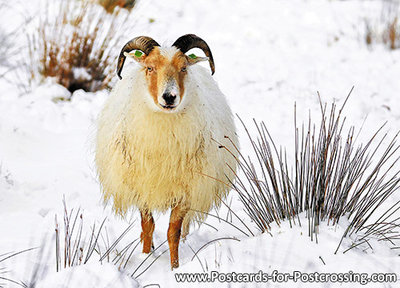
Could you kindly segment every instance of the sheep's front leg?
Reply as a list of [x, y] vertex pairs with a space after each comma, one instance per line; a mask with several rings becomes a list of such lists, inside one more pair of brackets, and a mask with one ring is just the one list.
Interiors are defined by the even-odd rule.
[[155, 227], [154, 220], [151, 213], [150, 212], [146, 213], [142, 211], [141, 212], [141, 224], [142, 228], [141, 237], [141, 241], [143, 244], [143, 248], [142, 252], [145, 253], [150, 253], [152, 246], [152, 241], [154, 229]]
[[180, 205], [178, 205], [172, 209], [170, 219], [168, 231], [167, 236], [169, 246], [170, 254], [171, 269], [178, 268], [179, 266], [179, 260], [178, 251], [182, 225], [183, 220], [188, 210], [184, 208]]

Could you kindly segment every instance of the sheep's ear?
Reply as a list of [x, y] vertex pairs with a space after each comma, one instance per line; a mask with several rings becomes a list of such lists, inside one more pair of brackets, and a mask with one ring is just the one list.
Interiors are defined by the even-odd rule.
[[206, 61], [210, 60], [209, 59], [208, 57], [199, 57], [194, 54], [189, 54], [191, 55], [186, 55], [186, 57], [188, 61], [189, 65], [193, 65], [199, 62]]
[[130, 52], [124, 52], [124, 55], [127, 57], [129, 57], [140, 63], [141, 63], [145, 60], [146, 56], [146, 54], [138, 50], [134, 50]]

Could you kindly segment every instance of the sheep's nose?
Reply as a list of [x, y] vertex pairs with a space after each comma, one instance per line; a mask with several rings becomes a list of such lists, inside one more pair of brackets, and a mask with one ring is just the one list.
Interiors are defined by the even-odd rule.
[[167, 92], [162, 95], [162, 96], [165, 101], [166, 105], [173, 105], [175, 101], [176, 97], [177, 96], [171, 93]]

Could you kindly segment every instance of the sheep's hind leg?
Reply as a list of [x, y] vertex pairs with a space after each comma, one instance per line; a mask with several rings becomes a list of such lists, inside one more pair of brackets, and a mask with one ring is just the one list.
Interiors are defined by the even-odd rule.
[[145, 212], [141, 211], [141, 224], [142, 228], [141, 237], [141, 241], [143, 244], [143, 248], [142, 252], [145, 253], [150, 253], [151, 251], [153, 234], [155, 226], [153, 217], [152, 216], [151, 212]]
[[187, 209], [182, 207], [181, 205], [177, 205], [176, 207], [172, 209], [171, 213], [169, 226], [167, 236], [169, 247], [170, 253], [171, 269], [178, 268], [179, 266], [179, 260], [178, 251], [182, 225], [183, 220], [187, 212]]

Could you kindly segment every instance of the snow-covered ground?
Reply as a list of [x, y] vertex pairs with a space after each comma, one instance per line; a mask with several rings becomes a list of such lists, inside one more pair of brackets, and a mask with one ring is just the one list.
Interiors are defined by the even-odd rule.
[[[216, 65], [215, 77], [234, 111], [248, 124], [253, 118], [265, 121], [277, 144], [293, 147], [293, 106], [296, 101], [298, 122], [307, 121], [309, 110], [316, 120], [319, 116], [318, 90], [324, 102], [342, 103], [353, 85], [355, 88], [345, 110], [349, 122], [357, 127], [365, 126], [359, 140], [366, 139], [387, 120], [386, 130], [393, 135], [400, 127], [400, 50], [390, 51], [380, 44], [367, 47], [364, 39], [365, 19], [378, 19], [382, 1], [274, 0], [232, 1], [226, 0], [191, 1], [184, 0], [164, 1], [141, 1], [132, 14], [133, 29], [125, 32], [126, 41], [137, 35], [149, 35], [161, 43], [170, 44], [182, 34], [195, 33], [207, 41], [213, 52]], [[46, 236], [49, 253], [40, 259], [35, 251], [22, 254], [0, 263], [7, 273], [0, 276], [27, 282], [36, 266], [44, 267], [38, 277], [37, 287], [132, 287], [158, 284], [162, 287], [198, 287], [199, 284], [178, 284], [169, 267], [169, 256], [166, 252], [144, 273], [134, 281], [128, 277], [145, 258], [137, 249], [122, 275], [112, 264], [99, 265], [94, 256], [89, 264], [55, 273], [54, 238], [55, 214], [62, 223], [64, 195], [68, 208], [83, 209], [86, 234], [95, 221], [98, 226], [105, 217], [110, 239], [116, 239], [132, 220], [137, 222], [122, 242], [126, 244], [139, 236], [140, 224], [138, 212], [133, 212], [125, 219], [113, 216], [109, 206], [104, 208], [93, 162], [93, 142], [97, 116], [109, 92], [86, 93], [80, 90], [74, 93], [70, 102], [53, 102], [53, 98], [69, 96], [67, 90], [49, 81], [22, 96], [16, 86], [0, 77], [0, 254], [40, 246]], [[352, 242], [347, 238], [338, 253], [334, 254], [345, 227], [345, 222], [334, 227], [322, 225], [318, 243], [310, 241], [306, 227], [289, 228], [289, 223], [273, 228], [270, 234], [259, 235], [255, 227], [248, 219], [239, 200], [231, 193], [232, 208], [257, 235], [250, 238], [228, 224], [209, 216], [207, 222], [218, 230], [206, 225], [194, 229], [180, 248], [181, 267], [174, 272], [241, 272], [290, 273], [294, 271], [330, 273], [336, 272], [397, 273], [400, 282], [400, 265], [399, 250], [391, 250], [383, 243], [375, 243], [373, 252], [355, 248], [343, 254]], [[41, 12], [37, 10], [39, 0], [28, 3], [30, 8], [17, 6], [0, 19], [0, 26], [9, 31], [16, 28], [19, 13], [26, 10], [34, 16]], [[358, 284], [314, 283], [270, 283], [268, 287], [358, 287]], [[154, 239], [156, 247], [166, 239], [168, 215], [157, 215]], [[200, 287], [253, 287], [267, 284], [247, 283], [224, 283], [214, 282]], [[242, 152], [248, 154], [250, 148], [244, 132], [238, 123]], [[139, 274], [168, 246], [164, 245], [140, 267]], [[398, 287], [399, 283], [369, 284], [365, 287]], [[195, 252], [207, 243], [219, 238], [225, 238], [208, 244], [194, 257]], [[0, 287], [14, 287], [10, 283], [0, 280]], [[233, 216], [233, 223], [246, 231], [242, 224]], [[223, 208], [218, 214], [225, 219], [227, 211]], [[400, 190], [391, 200], [400, 200]], [[125, 65], [136, 65], [130, 61]]]

